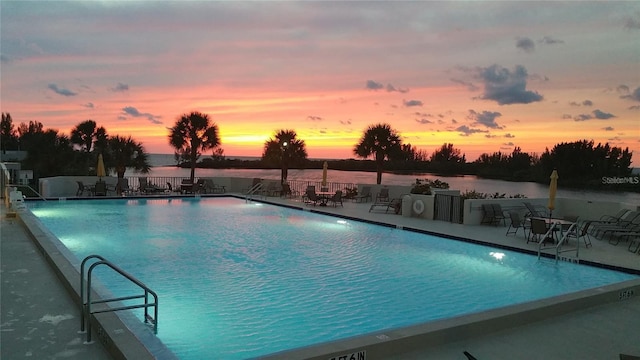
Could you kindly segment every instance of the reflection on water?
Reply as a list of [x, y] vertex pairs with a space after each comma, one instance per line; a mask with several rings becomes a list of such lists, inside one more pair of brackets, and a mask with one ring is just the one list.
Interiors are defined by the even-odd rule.
[[[438, 176], [431, 174], [421, 174], [403, 175], [388, 173], [384, 173], [382, 177], [382, 185], [412, 185], [417, 178], [439, 179], [450, 184], [451, 189], [461, 190], [461, 192], [474, 190], [478, 192], [492, 194], [496, 193], [504, 194], [508, 197], [518, 194], [524, 195], [528, 198], [546, 198], [548, 194], [548, 187], [542, 184], [527, 182], [512, 182], [478, 178], [474, 176], [458, 176], [452, 177]], [[635, 204], [640, 204], [640, 193], [624, 192], [590, 191], [573, 190], [563, 189], [561, 177], [559, 181], [558, 197], [565, 198], [581, 199], [603, 201], [614, 201]], [[245, 169], [196, 169], [196, 177], [238, 177], [272, 179], [280, 179], [280, 169], [267, 170]], [[370, 184], [376, 184], [376, 172], [328, 170], [328, 181], [341, 183]], [[293, 180], [303, 180], [320, 181], [322, 177], [322, 169], [289, 170], [288, 179]], [[171, 166], [153, 167], [150, 176], [189, 177], [190, 170]], [[126, 174], [132, 174], [129, 170]]]

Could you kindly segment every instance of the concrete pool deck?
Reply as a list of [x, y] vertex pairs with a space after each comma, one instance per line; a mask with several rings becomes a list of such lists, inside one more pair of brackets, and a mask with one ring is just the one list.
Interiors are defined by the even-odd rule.
[[[1, 357], [9, 359], [33, 358], [44, 359], [62, 358], [71, 359], [107, 359], [112, 358], [99, 342], [85, 346], [83, 335], [77, 333], [79, 326], [79, 310], [64, 287], [57, 279], [46, 260], [34, 245], [20, 221], [8, 217], [3, 206], [0, 226], [2, 278]], [[499, 329], [488, 328], [480, 334], [462, 333], [436, 342], [424, 349], [416, 350], [409, 347], [395, 350], [383, 358], [404, 359], [466, 359], [462, 352], [466, 350], [479, 359], [536, 359], [589, 358], [616, 359], [622, 354], [640, 356], [640, 343], [637, 339], [640, 327], [640, 291], [636, 291], [634, 295], [623, 301], [608, 302], [579, 308], [522, 325], [515, 324], [511, 327]], [[305, 206], [297, 200], [267, 198], [266, 201], [375, 222], [423, 230], [531, 251], [537, 250], [534, 244], [527, 244], [521, 232], [517, 237], [505, 235], [506, 227], [461, 225], [368, 211], [370, 204], [345, 203], [343, 208]], [[580, 258], [592, 262], [640, 270], [640, 256], [629, 252], [624, 243], [614, 246], [605, 241], [593, 239], [593, 247], [580, 250]], [[376, 358], [374, 353], [368, 352], [367, 359]]]

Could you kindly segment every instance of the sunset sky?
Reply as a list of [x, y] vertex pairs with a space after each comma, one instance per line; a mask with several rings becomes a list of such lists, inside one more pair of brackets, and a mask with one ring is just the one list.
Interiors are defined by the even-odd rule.
[[510, 152], [517, 146], [526, 152], [539, 154], [558, 143], [586, 139], [634, 150], [634, 166], [640, 165], [640, 1], [577, 2], [463, 1], [285, 1], [1, 1], [1, 112], [10, 113], [15, 124], [36, 121], [67, 134], [78, 123], [92, 118], [111, 135], [130, 135], [150, 153], [174, 153], [168, 142], [168, 130], [180, 115], [196, 110], [208, 114], [219, 127], [222, 147], [226, 156], [261, 156], [264, 143], [279, 129], [292, 129], [305, 141], [310, 158], [352, 158], [354, 146], [369, 125], [388, 123], [401, 134], [403, 141], [430, 154], [444, 143], [453, 143], [472, 162], [482, 153]]

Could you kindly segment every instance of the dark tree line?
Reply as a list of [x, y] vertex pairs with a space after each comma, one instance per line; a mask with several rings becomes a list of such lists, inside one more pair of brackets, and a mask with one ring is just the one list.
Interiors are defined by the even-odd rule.
[[34, 174], [34, 186], [39, 178], [56, 176], [75, 175], [92, 175], [96, 173], [96, 169], [98, 155], [102, 153], [106, 168], [115, 172], [118, 177], [123, 178], [127, 168], [133, 168], [142, 172], [147, 172], [151, 169], [148, 160], [148, 156], [141, 143], [137, 142], [129, 136], [122, 136], [118, 135], [110, 136], [104, 128], [99, 126], [92, 120], [83, 121], [73, 128], [70, 136], [63, 134], [54, 129], [45, 129], [42, 123], [33, 121], [15, 126], [10, 114], [3, 113], [0, 125], [0, 133], [2, 144], [2, 151], [15, 150], [25, 151], [27, 155], [21, 163], [22, 168], [33, 170]]
[[[473, 174], [481, 177], [515, 181], [549, 182], [549, 176], [554, 169], [558, 169], [560, 186], [615, 189], [613, 185], [603, 183], [603, 177], [631, 177], [632, 152], [628, 149], [584, 140], [560, 143], [538, 155], [524, 152], [518, 146], [510, 153], [484, 153], [473, 162], [467, 162], [465, 154], [451, 143], [445, 143], [430, 154], [409, 144], [403, 144], [399, 133], [386, 124], [376, 124], [367, 128], [352, 151], [359, 159], [329, 160], [330, 169], [350, 171], [375, 171], [380, 184], [382, 172], [415, 173], [431, 173], [443, 175]], [[61, 175], [86, 175], [94, 172], [98, 154], [102, 153], [107, 167], [123, 178], [126, 168], [132, 167], [144, 172], [149, 170], [146, 153], [142, 145], [129, 137], [109, 136], [106, 130], [89, 119], [77, 125], [68, 136], [52, 129], [45, 129], [41, 123], [32, 121], [15, 126], [10, 114], [3, 113], [0, 125], [0, 143], [2, 151], [23, 150], [28, 153], [22, 168], [34, 170], [34, 178]], [[176, 159], [182, 160], [182, 166], [216, 168], [282, 168], [282, 180], [286, 180], [288, 168], [322, 168], [323, 161], [308, 160], [304, 140], [298, 138], [294, 130], [280, 130], [264, 144], [262, 159], [255, 161], [225, 159], [220, 144], [218, 126], [205, 114], [194, 112], [180, 116], [171, 130], [168, 143], [176, 149]], [[615, 184], [616, 189], [640, 191], [636, 184]], [[198, 162], [203, 150], [212, 150], [212, 155]]]

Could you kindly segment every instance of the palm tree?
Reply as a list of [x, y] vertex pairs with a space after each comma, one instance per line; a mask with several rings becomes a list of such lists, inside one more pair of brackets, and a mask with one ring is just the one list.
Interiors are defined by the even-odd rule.
[[70, 138], [72, 143], [79, 146], [83, 150], [87, 153], [91, 152], [94, 142], [94, 141], [98, 141], [100, 137], [105, 135], [106, 133], [103, 127], [98, 127], [95, 121], [91, 120], [87, 120], [82, 122], [77, 125], [72, 129]]
[[374, 156], [377, 170], [377, 184], [381, 184], [382, 173], [385, 159], [391, 159], [399, 156], [402, 152], [401, 140], [399, 134], [387, 124], [380, 123], [380, 124], [370, 126], [364, 133], [358, 144], [354, 148], [354, 154], [359, 157], [365, 159], [372, 155]]
[[176, 153], [186, 154], [190, 162], [191, 171], [190, 175], [190, 179], [193, 184], [195, 173], [195, 168], [197, 161], [201, 155], [201, 151], [217, 148], [220, 144], [218, 126], [212, 122], [207, 114], [203, 114], [199, 112], [190, 112], [192, 113], [182, 115], [177, 121], [174, 127], [170, 128], [169, 141], [170, 145], [176, 149]]
[[141, 143], [135, 141], [130, 137], [123, 137], [117, 135], [109, 138], [107, 148], [108, 146], [108, 154], [104, 154], [106, 166], [115, 168], [118, 178], [117, 193], [120, 193], [121, 189], [119, 188], [122, 182], [121, 181], [124, 177], [125, 172], [127, 168], [133, 168], [138, 171], [144, 173], [148, 173], [150, 170], [150, 166], [148, 162], [148, 155], [145, 151]]
[[281, 167], [281, 185], [286, 182], [288, 174], [288, 169], [290, 165], [302, 163], [307, 159], [307, 154], [304, 140], [298, 139], [295, 130], [279, 130], [274, 137], [265, 142], [262, 156], [263, 162], [280, 163]]

